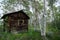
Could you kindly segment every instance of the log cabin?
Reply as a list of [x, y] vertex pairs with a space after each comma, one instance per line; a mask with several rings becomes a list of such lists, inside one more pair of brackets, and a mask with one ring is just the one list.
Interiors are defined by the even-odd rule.
[[12, 30], [19, 31], [23, 31], [21, 30], [27, 31], [28, 29], [28, 21], [29, 17], [23, 10], [19, 10], [21, 11], [18, 11], [6, 14], [2, 16], [2, 18], [4, 22], [3, 21], [4, 25], [3, 30], [9, 32], [14, 31]]

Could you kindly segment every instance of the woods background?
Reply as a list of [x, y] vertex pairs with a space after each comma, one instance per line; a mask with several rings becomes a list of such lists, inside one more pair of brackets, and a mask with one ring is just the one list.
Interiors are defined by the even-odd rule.
[[[3, 11], [3, 13], [0, 13], [1, 15], [0, 15], [0, 18], [2, 17], [2, 15], [6, 14], [7, 13], [18, 11], [22, 9], [25, 11], [30, 18], [28, 27], [29, 26], [29, 33], [28, 34], [29, 34], [29, 38], [33, 40], [42, 40], [38, 38], [41, 38], [40, 36], [43, 35], [43, 36], [47, 36], [47, 38], [48, 40], [60, 40], [60, 0], [4, 0], [0, 2], [0, 9]], [[4, 36], [5, 35], [7, 37], [6, 35], [9, 35], [9, 33], [8, 34], [7, 33], [3, 33], [2, 29], [3, 29], [3, 20], [2, 19], [0, 19], [0, 34], [3, 35], [3, 37], [1, 37], [1, 40], [5, 40], [5, 37]], [[22, 38], [25, 38], [26, 40], [29, 40], [27, 39], [28, 37], [26, 36], [27, 34], [25, 34], [23, 35], [21, 34], [23, 36]], [[12, 40], [16, 39], [15, 40], [18, 39], [19, 40], [19, 38], [17, 38], [15, 39], [15, 37], [14, 38], [12, 38]], [[37, 32], [33, 32], [33, 31], [37, 31]], [[34, 36], [34, 33], [35, 33], [35, 36]], [[7, 39], [8, 40], [9, 38]], [[23, 39], [20, 39], [23, 40]], [[40, 34], [40, 33], [42, 33]], [[26, 35], [24, 36], [24, 35]], [[38, 32], [38, 33], [37, 33]], [[4, 34], [4, 35], [3, 34]], [[10, 35], [11, 35], [11, 34]], [[14, 36], [14, 35], [13, 36]], [[16, 35], [15, 35], [16, 36]], [[18, 35], [17, 35], [18, 36]], [[37, 36], [37, 37], [36, 37]], [[25, 37], [26, 37], [26, 38]], [[36, 37], [36, 38], [35, 37]], [[4, 38], [4, 39], [3, 39]], [[11, 38], [10, 38], [11, 39]]]

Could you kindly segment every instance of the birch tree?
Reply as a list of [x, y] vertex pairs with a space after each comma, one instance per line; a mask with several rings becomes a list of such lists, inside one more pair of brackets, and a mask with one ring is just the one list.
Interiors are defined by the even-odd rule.
[[46, 0], [43, 0], [44, 5], [43, 14], [42, 19], [41, 30], [41, 35], [43, 40], [48, 40], [46, 37]]

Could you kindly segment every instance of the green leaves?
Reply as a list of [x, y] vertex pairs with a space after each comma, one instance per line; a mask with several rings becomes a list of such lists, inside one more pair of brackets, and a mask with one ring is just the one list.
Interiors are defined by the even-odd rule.
[[53, 4], [57, 1], [55, 0], [48, 0], [49, 6], [53, 6]]

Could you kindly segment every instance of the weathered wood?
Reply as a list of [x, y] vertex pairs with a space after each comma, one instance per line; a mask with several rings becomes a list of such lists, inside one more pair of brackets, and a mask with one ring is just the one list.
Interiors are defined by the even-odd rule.
[[[7, 13], [8, 18], [7, 22], [8, 20], [7, 24], [9, 25], [7, 28], [8, 32], [11, 32], [13, 30], [19, 31], [24, 30], [28, 30], [28, 21], [29, 17], [23, 12], [15, 12], [8, 15]], [[4, 16], [4, 18], [5, 18], [5, 17]]]

